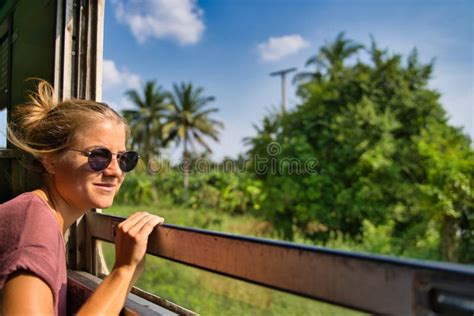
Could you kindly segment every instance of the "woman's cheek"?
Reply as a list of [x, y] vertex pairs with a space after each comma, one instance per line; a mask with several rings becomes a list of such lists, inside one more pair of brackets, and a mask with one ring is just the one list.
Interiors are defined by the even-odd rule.
[[116, 190], [114, 195], [115, 197], [118, 193], [121, 187], [121, 183], [122, 184], [124, 179], [122, 179], [122, 181], [117, 185]]

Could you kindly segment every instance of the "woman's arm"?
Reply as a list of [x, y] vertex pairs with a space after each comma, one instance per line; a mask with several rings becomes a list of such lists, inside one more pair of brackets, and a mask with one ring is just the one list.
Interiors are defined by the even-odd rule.
[[[163, 223], [163, 218], [146, 213], [140, 212], [132, 215], [118, 226], [115, 246], [116, 250], [116, 262], [111, 272], [81, 308], [77, 315], [106, 315], [118, 315], [124, 305], [127, 296], [131, 288], [143, 271], [148, 237], [156, 225]], [[14, 315], [37, 314], [48, 315], [53, 314], [53, 295], [49, 285], [36, 275], [26, 271], [18, 271], [8, 279], [0, 293], [0, 315]]]
[[126, 220], [119, 224], [117, 231], [115, 246], [116, 252], [116, 261], [113, 269], [87, 301], [81, 308], [77, 315], [102, 314], [118, 314], [123, 307], [127, 296], [131, 288], [143, 271], [148, 237], [156, 225], [163, 223], [163, 218], [143, 212], [139, 212], [132, 215]]
[[34, 314], [49, 315], [53, 314], [53, 295], [51, 290], [47, 283], [37, 276], [27, 271], [18, 271], [9, 277], [2, 290], [1, 289], [0, 304], [0, 315], [32, 315]]

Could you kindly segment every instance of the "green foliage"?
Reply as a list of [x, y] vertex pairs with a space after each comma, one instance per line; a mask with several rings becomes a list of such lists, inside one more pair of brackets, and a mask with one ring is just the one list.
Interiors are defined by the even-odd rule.
[[[257, 136], [246, 140], [251, 147], [249, 154], [253, 161], [255, 176], [261, 180], [264, 197], [262, 208], [264, 217], [274, 224], [281, 237], [292, 240], [297, 233], [316, 243], [330, 243], [335, 240], [358, 244], [362, 249], [399, 255], [413, 255], [453, 261], [473, 262], [473, 153], [470, 140], [459, 130], [448, 126], [445, 112], [439, 103], [439, 94], [427, 87], [434, 64], [421, 64], [415, 49], [403, 63], [401, 55], [391, 55], [377, 47], [374, 41], [368, 51], [370, 62], [357, 61], [351, 65], [346, 65], [346, 59], [359, 51], [362, 46], [346, 39], [340, 33], [335, 42], [321, 48], [320, 53], [308, 60], [308, 65], [317, 65], [317, 73], [304, 73], [299, 76], [298, 92], [303, 101], [294, 111], [283, 115], [275, 113], [263, 118], [263, 128], [257, 130]], [[317, 170], [304, 169], [303, 174], [295, 174], [285, 167], [291, 159], [303, 166], [312, 159], [317, 161]], [[279, 150], [272, 152], [271, 147], [277, 145]], [[376, 235], [389, 236], [377, 240]]]
[[261, 207], [261, 202], [262, 198], [261, 191], [261, 183], [245, 173], [234, 174], [236, 173], [212, 172], [210, 173], [194, 175], [191, 179], [191, 195], [188, 203], [194, 208], [212, 208], [231, 213], [238, 214], [242, 214], [253, 210], [258, 211]]
[[[258, 135], [244, 139], [251, 149], [247, 154], [250, 164], [240, 157], [239, 166], [250, 167], [251, 172], [222, 171], [219, 164], [208, 163], [206, 171], [199, 170], [197, 163], [199, 157], [188, 152], [186, 143], [192, 138], [206, 147], [202, 135], [217, 139], [217, 127], [221, 125], [207, 116], [218, 109], [204, 107], [214, 98], [203, 96], [203, 88], [195, 88], [190, 84], [174, 85], [174, 94], [167, 95], [174, 110], [169, 110], [163, 133], [167, 139], [185, 143], [186, 165], [169, 169], [166, 173], [146, 173], [142, 165], [136, 174], [130, 174], [117, 198], [121, 204], [151, 203], [158, 200], [171, 204], [180, 204], [195, 209], [211, 209], [230, 214], [251, 214], [262, 218], [273, 233], [286, 240], [300, 240], [358, 250], [403, 256], [474, 263], [474, 156], [471, 140], [458, 129], [448, 126], [445, 112], [439, 102], [439, 93], [428, 87], [434, 63], [422, 64], [415, 48], [406, 59], [378, 48], [374, 40], [368, 49], [348, 39], [341, 32], [334, 42], [323, 46], [318, 53], [308, 60], [307, 65], [316, 67], [315, 72], [300, 73], [296, 78], [301, 103], [294, 110], [284, 114], [273, 111], [264, 117], [260, 126], [255, 126]], [[215, 219], [202, 214], [202, 225], [216, 225]], [[368, 56], [364, 60], [351, 58], [363, 51]], [[183, 175], [185, 186], [181, 186]]]
[[223, 123], [209, 116], [213, 113], [218, 112], [218, 108], [208, 108], [208, 104], [216, 99], [211, 96], [207, 96], [203, 95], [204, 91], [202, 87], [195, 87], [190, 83], [181, 83], [180, 85], [174, 84], [172, 93], [169, 93], [171, 107], [167, 116], [167, 120], [163, 127], [166, 142], [174, 141], [178, 144], [183, 143], [183, 199], [188, 200], [189, 173], [190, 169], [188, 161], [190, 157], [188, 147], [190, 145], [194, 148], [196, 142], [204, 147], [208, 152], [212, 151], [206, 142], [205, 137], [209, 137], [218, 142], [218, 132], [219, 128], [223, 128]]
[[194, 140], [208, 150], [211, 150], [205, 141], [204, 136], [211, 137], [213, 140], [218, 141], [218, 128], [223, 128], [223, 123], [217, 120], [210, 118], [210, 114], [218, 112], [218, 108], [208, 108], [208, 104], [216, 99], [211, 96], [203, 96], [204, 90], [202, 87], [195, 87], [190, 83], [181, 83], [180, 85], [174, 84], [172, 93], [168, 93], [171, 106], [167, 115], [167, 120], [164, 126], [166, 141], [176, 141], [177, 143], [184, 142], [184, 146], [185, 154], [187, 154], [187, 141], [191, 142]]
[[128, 174], [120, 189], [119, 193], [115, 196], [115, 202], [121, 204], [128, 204], [132, 205], [143, 204], [150, 204], [154, 201], [153, 196], [154, 192], [153, 191], [152, 179], [139, 173], [135, 173], [131, 172], [133, 173]]
[[441, 248], [443, 257], [453, 260], [459, 257], [460, 262], [474, 262], [474, 179], [473, 175], [474, 167], [474, 152], [470, 147], [470, 143], [457, 129], [435, 122], [428, 125], [416, 139], [416, 143], [426, 171], [427, 182], [418, 184], [420, 189], [424, 196], [424, 201], [430, 209], [431, 214], [430, 218], [443, 236]]
[[130, 125], [131, 131], [131, 137], [129, 141], [132, 148], [137, 150], [142, 148], [145, 162], [149, 161], [152, 155], [159, 153], [159, 149], [164, 146], [164, 141], [162, 133], [164, 114], [167, 107], [167, 102], [166, 93], [162, 90], [161, 86], [156, 86], [155, 81], [147, 81], [143, 88], [143, 97], [137, 90], [127, 90], [126, 95], [131, 102], [135, 105], [136, 109], [128, 109], [123, 111], [123, 115]]
[[[214, 101], [215, 97], [203, 95], [204, 89], [200, 87], [195, 87], [190, 83], [173, 84], [173, 92], [165, 91], [153, 81], [149, 81], [144, 84], [142, 96], [135, 90], [127, 90], [126, 95], [137, 109], [128, 109], [123, 111], [124, 118], [128, 121], [131, 128], [131, 136], [129, 140], [129, 146], [142, 153], [146, 165], [153, 163], [152, 157], [159, 154], [161, 149], [174, 141], [178, 145], [183, 141], [183, 164], [184, 168], [183, 177], [183, 199], [187, 201], [188, 195], [189, 160], [191, 156], [188, 148], [190, 144], [194, 150], [196, 142], [203, 146], [209, 153], [211, 150], [204, 138], [209, 137], [218, 142], [218, 129], [223, 127], [223, 123], [210, 117], [211, 114], [217, 112], [218, 108], [207, 108], [210, 102]], [[152, 200], [156, 201], [158, 197], [154, 196]], [[157, 190], [152, 190], [153, 195]]]
[[219, 210], [231, 214], [241, 214], [251, 212], [257, 212], [261, 209], [261, 205], [264, 196], [262, 193], [261, 182], [254, 179], [249, 173], [236, 173], [219, 171], [215, 171], [206, 173], [196, 172], [191, 175], [190, 180], [190, 193], [188, 201], [183, 201], [182, 173], [176, 168], [164, 173], [150, 175], [144, 172], [133, 172], [128, 174], [120, 190], [115, 199], [116, 203], [128, 205], [139, 204], [151, 205], [154, 201], [153, 197], [157, 196], [159, 201], [171, 204], [182, 204], [190, 207], [194, 209], [207, 208]]

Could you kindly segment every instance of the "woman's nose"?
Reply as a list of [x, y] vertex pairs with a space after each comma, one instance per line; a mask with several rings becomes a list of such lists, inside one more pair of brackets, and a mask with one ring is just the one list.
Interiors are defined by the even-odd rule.
[[107, 175], [113, 175], [118, 177], [123, 175], [123, 172], [120, 167], [119, 161], [116, 155], [113, 155], [112, 159], [110, 163], [107, 167], [103, 172]]

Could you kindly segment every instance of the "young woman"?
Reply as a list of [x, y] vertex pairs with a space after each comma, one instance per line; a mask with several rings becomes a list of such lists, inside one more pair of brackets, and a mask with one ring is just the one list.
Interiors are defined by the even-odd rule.
[[[34, 157], [43, 174], [44, 185], [36, 190], [22, 194], [0, 206], [0, 314], [49, 314], [64, 315], [66, 311], [66, 288], [67, 276], [63, 235], [71, 224], [90, 209], [110, 207], [127, 173], [137, 165], [138, 155], [135, 151], [126, 151], [125, 146], [129, 130], [126, 122], [112, 109], [105, 104], [92, 101], [70, 100], [58, 103], [53, 101], [53, 88], [47, 83], [40, 80], [37, 92], [30, 95], [27, 103], [16, 108], [12, 115], [8, 138], [15, 146]], [[143, 270], [148, 236], [156, 225], [163, 223], [163, 218], [143, 212], [132, 215], [120, 224], [117, 231], [115, 248], [116, 260], [111, 272], [82, 307], [78, 314], [119, 314], [129, 291]]]

